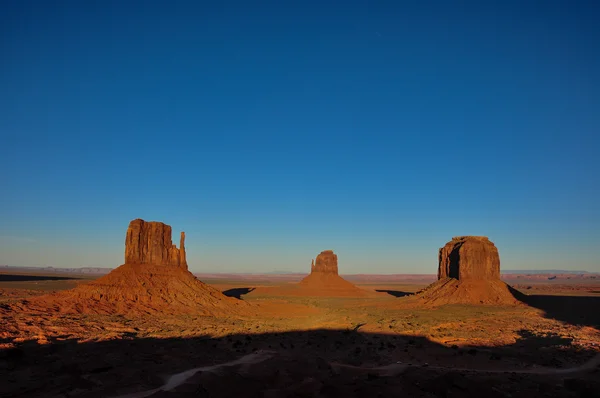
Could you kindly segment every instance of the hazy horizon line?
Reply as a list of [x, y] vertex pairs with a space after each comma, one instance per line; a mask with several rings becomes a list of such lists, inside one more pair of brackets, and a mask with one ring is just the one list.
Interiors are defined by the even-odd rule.
[[[205, 270], [201, 271], [188, 270], [193, 274], [211, 274], [234, 275], [284, 275], [309, 274], [311, 271], [285, 271], [281, 270], [269, 271], [245, 272], [233, 271], [230, 272]], [[600, 274], [600, 271], [578, 270], [546, 269], [515, 269], [501, 270], [500, 274], [522, 274], [535, 273], [539, 274], [548, 273], [573, 274]], [[86, 269], [92, 269], [113, 270], [119, 267], [84, 266], [76, 267], [35, 266], [23, 266], [0, 264], [0, 269], [5, 268], [41, 269], [69, 270]], [[340, 273], [340, 275], [387, 275], [391, 276], [396, 275], [436, 275], [437, 272], [424, 273], [406, 272], [399, 273]]]

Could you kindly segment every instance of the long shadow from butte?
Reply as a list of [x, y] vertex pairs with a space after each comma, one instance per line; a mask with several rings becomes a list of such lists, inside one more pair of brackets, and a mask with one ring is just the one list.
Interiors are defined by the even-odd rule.
[[249, 293], [256, 289], [254, 288], [244, 287], [246, 288], [234, 288], [223, 291], [222, 292], [225, 296], [232, 297], [242, 300], [241, 296]]
[[49, 281], [72, 280], [77, 280], [82, 278], [69, 277], [61, 276], [52, 276], [30, 275], [24, 275], [4, 274], [0, 274], [0, 282], [13, 282], [17, 281], [21, 282], [30, 281]]
[[[33, 341], [25, 342], [12, 349], [0, 351], [0, 360], [5, 371], [0, 388], [0, 396], [23, 397], [67, 396], [71, 393], [84, 393], [86, 398], [112, 397], [154, 389], [164, 385], [169, 376], [202, 366], [225, 363], [255, 352], [266, 354], [267, 358], [261, 362], [220, 368], [218, 372], [205, 370], [198, 373], [170, 392], [135, 396], [257, 397], [319, 396], [324, 397], [378, 397], [395, 396], [418, 397], [468, 397], [483, 396], [491, 398], [547, 396], [597, 396], [600, 391], [596, 351], [584, 351], [571, 346], [571, 339], [555, 335], [538, 335], [533, 331], [521, 329], [519, 340], [515, 344], [498, 347], [450, 347], [438, 344], [425, 338], [399, 334], [377, 334], [348, 330], [318, 330], [255, 334], [239, 334], [216, 338], [205, 336], [190, 338], [138, 338], [131, 332], [125, 339], [96, 342], [79, 342], [75, 340], [53, 340], [50, 344], [40, 345]], [[566, 374], [521, 374], [522, 363], [560, 369], [574, 366], [575, 358], [578, 363], [587, 362], [585, 369]], [[500, 369], [495, 373], [482, 371], [489, 368]]]
[[544, 312], [544, 317], [553, 319], [579, 326], [590, 326], [600, 330], [600, 301], [600, 296], [583, 296], [549, 295], [539, 295], [535, 294], [529, 295], [523, 293], [509, 286], [510, 291], [514, 297], [529, 306], [540, 309]]
[[[254, 288], [244, 287], [246, 288], [232, 288], [221, 292], [228, 297], [234, 297], [238, 299], [242, 299], [241, 295], [246, 295], [256, 289]], [[392, 290], [386, 290], [380, 289], [374, 291], [379, 292], [386, 293], [395, 297], [401, 297], [408, 296], [414, 294], [414, 293]]]
[[379, 292], [386, 293], [395, 297], [403, 297], [415, 294], [413, 293], [408, 292], [393, 290], [391, 290], [377, 289], [376, 292]]

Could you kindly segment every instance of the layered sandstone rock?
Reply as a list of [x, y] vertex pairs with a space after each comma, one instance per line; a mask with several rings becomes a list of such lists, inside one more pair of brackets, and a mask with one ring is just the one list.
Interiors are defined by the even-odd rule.
[[439, 250], [438, 280], [407, 300], [415, 303], [433, 306], [451, 304], [479, 304], [502, 305], [515, 305], [520, 303], [512, 289], [507, 284], [500, 280], [500, 260], [497, 248], [487, 237], [479, 236], [460, 236], [454, 238]]
[[313, 263], [311, 267], [311, 272], [315, 272], [328, 273], [338, 275], [338, 259], [336, 254], [331, 250], [324, 250], [316, 257], [316, 261], [313, 260]]
[[439, 249], [439, 258], [438, 279], [449, 278], [454, 278], [460, 280], [470, 279], [487, 280], [500, 280], [500, 262], [498, 250], [494, 244], [487, 237], [481, 236], [461, 236], [455, 237], [443, 247]]
[[311, 264], [311, 273], [299, 283], [300, 291], [294, 292], [302, 295], [325, 296], [364, 296], [366, 292], [347, 281], [338, 275], [338, 256], [331, 250], [326, 250], [321, 252]]
[[130, 222], [126, 235], [125, 246], [125, 264], [140, 264], [163, 265], [177, 266], [187, 269], [187, 263], [184, 243], [185, 239], [185, 233], [181, 231], [180, 244], [179, 250], [172, 242], [172, 230], [170, 226], [160, 222], [147, 222], [141, 219], [137, 219]]
[[246, 302], [227, 297], [218, 290], [197, 279], [187, 268], [184, 244], [185, 234], [181, 234], [180, 249], [171, 243], [171, 226], [158, 222], [148, 222], [138, 219], [131, 222], [127, 231], [125, 243], [125, 263], [99, 279], [80, 285], [73, 289], [35, 298], [15, 305], [15, 309], [22, 311], [98, 314], [144, 315], [151, 314], [184, 314], [229, 316], [240, 311], [247, 311], [249, 306]]

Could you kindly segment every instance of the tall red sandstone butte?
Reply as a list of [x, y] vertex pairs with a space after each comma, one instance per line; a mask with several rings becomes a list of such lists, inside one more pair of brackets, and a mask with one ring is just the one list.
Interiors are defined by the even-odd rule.
[[485, 236], [457, 236], [439, 250], [438, 280], [419, 292], [408, 301], [428, 305], [461, 304], [477, 304], [514, 305], [520, 303], [512, 293], [508, 285], [500, 280], [500, 262], [498, 250], [494, 244]]
[[500, 279], [500, 261], [498, 251], [494, 243], [484, 236], [459, 236], [455, 237], [443, 247], [439, 249], [439, 258], [438, 279], [449, 278], [454, 278], [459, 280], [470, 279], [478, 279], [483, 280], [496, 279]]
[[314, 272], [326, 273], [338, 275], [338, 258], [336, 254], [331, 250], [325, 250], [320, 253], [316, 258], [311, 267], [311, 273]]
[[125, 264], [139, 264], [168, 265], [181, 267], [187, 270], [187, 263], [184, 243], [185, 239], [185, 233], [181, 231], [180, 244], [179, 250], [172, 242], [172, 230], [170, 226], [160, 222], [147, 222], [141, 219], [137, 219], [130, 222], [126, 235], [125, 244]]
[[130, 221], [125, 240], [125, 263], [99, 279], [80, 285], [73, 289], [58, 292], [50, 295], [37, 297], [17, 305], [21, 311], [102, 314], [142, 315], [154, 313], [161, 314], [230, 315], [249, 306], [246, 302], [227, 297], [218, 290], [197, 279], [187, 268], [184, 243], [185, 235], [181, 233], [180, 249], [171, 243], [171, 227], [161, 222], [146, 222], [140, 219]]
[[321, 252], [311, 264], [311, 273], [302, 280], [299, 284], [300, 289], [299, 293], [302, 294], [320, 296], [363, 296], [366, 292], [347, 281], [338, 275], [338, 256], [331, 250], [326, 250]]

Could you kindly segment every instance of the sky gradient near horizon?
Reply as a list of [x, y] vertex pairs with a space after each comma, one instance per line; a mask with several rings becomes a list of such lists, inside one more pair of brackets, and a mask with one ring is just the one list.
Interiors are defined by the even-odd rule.
[[487, 235], [499, 247], [502, 269], [556, 269], [600, 271], [600, 157], [600, 3], [579, 1], [358, 1], [336, 2], [227, 1], [221, 2], [163, 1], [22, 1], [4, 1], [0, 21], [0, 181], [0, 264], [67, 267], [88, 266], [114, 267], [122, 263], [126, 227], [135, 217], [171, 224], [177, 243], [179, 231], [186, 231], [189, 267], [194, 272], [309, 271], [311, 259], [327, 248], [338, 253], [341, 273], [436, 273], [438, 249], [455, 235]]

